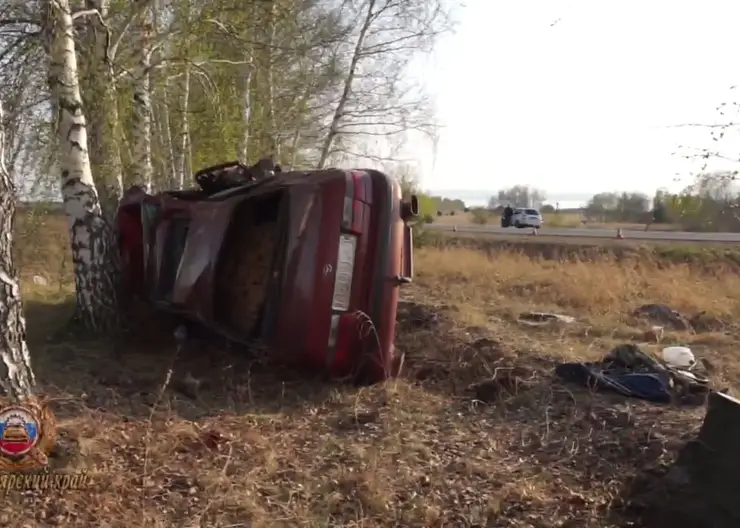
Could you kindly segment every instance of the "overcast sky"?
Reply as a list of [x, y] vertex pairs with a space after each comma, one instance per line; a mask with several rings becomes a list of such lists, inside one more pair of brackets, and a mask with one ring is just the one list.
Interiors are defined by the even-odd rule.
[[[708, 129], [669, 128], [681, 123], [714, 123], [721, 119], [716, 109], [722, 101], [740, 100], [740, 90], [730, 90], [735, 83], [740, 84], [737, 31], [740, 20], [740, 0], [704, 0], [700, 1], [636, 0], [468, 0], [458, 15], [460, 22], [457, 32], [441, 41], [436, 54], [417, 68], [415, 73], [436, 97], [440, 122], [444, 124], [433, 168], [429, 148], [418, 144], [412, 150], [422, 166], [422, 183], [426, 189], [498, 189], [517, 182], [533, 185], [552, 193], [591, 193], [608, 189], [652, 192], [658, 187], [681, 188], [691, 180], [690, 174], [701, 169], [701, 161], [687, 161], [673, 154], [681, 144], [700, 148], [711, 143]], [[740, 156], [740, 135], [736, 135], [722, 147], [728, 155]]]

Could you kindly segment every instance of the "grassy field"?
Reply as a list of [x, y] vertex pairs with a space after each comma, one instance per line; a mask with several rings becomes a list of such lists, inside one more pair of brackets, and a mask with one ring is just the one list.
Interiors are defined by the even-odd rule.
[[[441, 245], [416, 250], [416, 282], [402, 291], [397, 346], [408, 355], [402, 378], [386, 384], [363, 389], [315, 382], [226, 350], [204, 344], [176, 354], [166, 339], [141, 343], [79, 342], [55, 334], [70, 310], [70, 273], [63, 222], [25, 217], [18, 228], [17, 253], [21, 267], [34, 367], [43, 392], [52, 397], [63, 435], [53, 464], [63, 470], [85, 469], [93, 478], [93, 488], [85, 492], [66, 491], [48, 498], [9, 492], [0, 515], [2, 526], [56, 525], [75, 526], [178, 527], [346, 526], [351, 527], [636, 527], [647, 509], [635, 507], [642, 471], [667, 464], [702, 420], [703, 410], [654, 405], [585, 391], [556, 381], [552, 369], [558, 361], [599, 359], [617, 343], [637, 343], [651, 353], [661, 349], [656, 343], [642, 343], [648, 326], [629, 317], [632, 309], [646, 302], [664, 303], [689, 314], [702, 311], [716, 323], [710, 332], [666, 331], [661, 344], [689, 344], [698, 356], [713, 365], [713, 383], [737, 389], [740, 361], [736, 353], [740, 312], [740, 278], [730, 260], [707, 266], [676, 262], [653, 252], [619, 254], [570, 248], [568, 255]], [[520, 312], [550, 310], [576, 317], [575, 324], [531, 328], [518, 322]], [[176, 387], [189, 372], [203, 380], [196, 397], [185, 397]], [[488, 396], [469, 388], [493, 377]]]

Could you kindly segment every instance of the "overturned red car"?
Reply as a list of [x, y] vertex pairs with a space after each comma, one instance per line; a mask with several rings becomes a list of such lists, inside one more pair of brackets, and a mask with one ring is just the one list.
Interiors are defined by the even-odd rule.
[[264, 174], [235, 161], [199, 171], [195, 176], [200, 189], [147, 194], [137, 186], [126, 191], [117, 213], [120, 252], [128, 290], [162, 309], [208, 327], [231, 340], [247, 344], [259, 339], [279, 358], [297, 366], [372, 383], [395, 375], [403, 359], [395, 353], [393, 342], [400, 285], [410, 282], [413, 274], [413, 252], [409, 219], [419, 214], [416, 196], [403, 201], [398, 182], [376, 170], [344, 170], [334, 169]]

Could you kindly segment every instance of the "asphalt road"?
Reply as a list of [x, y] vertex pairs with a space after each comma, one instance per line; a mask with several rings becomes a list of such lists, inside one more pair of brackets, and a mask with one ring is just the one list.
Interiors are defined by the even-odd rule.
[[[625, 239], [653, 241], [719, 242], [724, 243], [740, 243], [740, 233], [702, 233], [671, 231], [664, 231], [622, 230], [622, 235]], [[618, 232], [614, 229], [568, 228], [552, 228], [544, 227], [539, 230], [539, 235], [549, 237], [562, 237], [614, 239]], [[513, 236], [520, 235], [525, 236], [531, 234], [532, 228], [502, 228], [498, 226], [461, 225], [456, 227], [459, 233], [473, 234], [478, 233], [484, 234]], [[453, 232], [453, 225], [433, 224], [427, 224], [426, 229], [444, 232]]]

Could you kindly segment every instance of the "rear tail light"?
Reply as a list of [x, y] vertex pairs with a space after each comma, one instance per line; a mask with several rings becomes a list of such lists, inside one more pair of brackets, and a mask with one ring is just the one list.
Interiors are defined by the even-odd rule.
[[371, 193], [369, 187], [370, 180], [364, 172], [360, 171], [349, 171], [346, 176], [346, 189], [342, 220], [342, 228], [347, 231], [357, 234], [362, 233], [363, 217], [366, 209], [364, 204], [371, 203]]
[[348, 372], [351, 365], [355, 347], [357, 346], [359, 336], [357, 328], [357, 320], [354, 313], [345, 313], [332, 315], [331, 322], [329, 340], [328, 344], [330, 352], [328, 366], [332, 373], [343, 374]]

